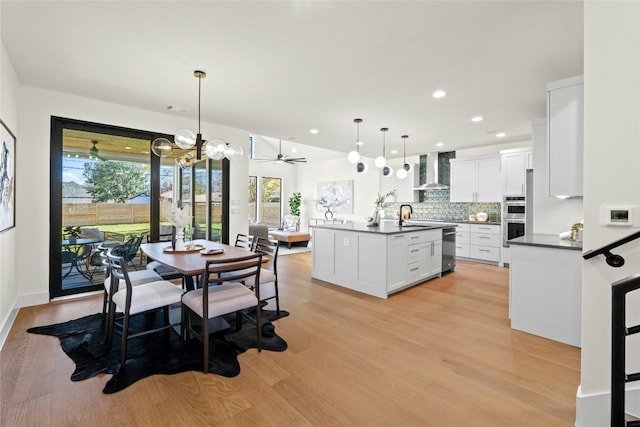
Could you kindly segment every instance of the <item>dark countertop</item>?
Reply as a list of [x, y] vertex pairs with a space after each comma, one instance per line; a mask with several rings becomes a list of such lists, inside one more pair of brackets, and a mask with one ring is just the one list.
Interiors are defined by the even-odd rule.
[[318, 228], [351, 231], [378, 234], [395, 234], [411, 232], [416, 232], [428, 230], [433, 230], [447, 228], [447, 224], [437, 225], [423, 225], [418, 226], [414, 225], [399, 227], [397, 223], [382, 222], [378, 227], [369, 227], [364, 223], [331, 224], [321, 224], [309, 226], [312, 228]]
[[582, 241], [562, 240], [555, 234], [540, 234], [534, 233], [508, 240], [509, 245], [536, 246], [557, 249], [582, 250]]

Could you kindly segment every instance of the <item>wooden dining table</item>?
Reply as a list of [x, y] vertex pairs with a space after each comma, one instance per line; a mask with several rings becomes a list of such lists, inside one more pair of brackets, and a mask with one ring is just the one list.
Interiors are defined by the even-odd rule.
[[[170, 242], [162, 242], [146, 243], [141, 245], [141, 250], [145, 253], [148, 258], [158, 262], [168, 268], [176, 271], [182, 274], [184, 278], [185, 289], [190, 290], [194, 289], [194, 277], [200, 276], [205, 270], [205, 264], [208, 259], [224, 260], [228, 260], [249, 255], [254, 253], [246, 249], [225, 244], [202, 239], [197, 239], [187, 244], [187, 250], [173, 250]], [[209, 250], [220, 249], [224, 252], [217, 254], [202, 254], [200, 246], [204, 249]], [[197, 249], [189, 250], [190, 245], [198, 245]]]

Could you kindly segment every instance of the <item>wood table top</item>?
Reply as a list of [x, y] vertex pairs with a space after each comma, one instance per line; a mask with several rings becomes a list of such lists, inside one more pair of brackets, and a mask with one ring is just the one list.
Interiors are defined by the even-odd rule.
[[223, 253], [215, 255], [205, 255], [200, 253], [200, 251], [171, 251], [171, 242], [164, 242], [146, 243], [141, 245], [142, 251], [150, 258], [171, 269], [179, 272], [186, 276], [195, 276], [203, 273], [205, 268], [206, 261], [210, 259], [223, 260], [227, 259], [231, 260], [236, 258], [254, 254], [249, 250], [225, 244], [199, 239], [192, 242], [195, 245], [202, 245], [206, 249], [224, 249]]

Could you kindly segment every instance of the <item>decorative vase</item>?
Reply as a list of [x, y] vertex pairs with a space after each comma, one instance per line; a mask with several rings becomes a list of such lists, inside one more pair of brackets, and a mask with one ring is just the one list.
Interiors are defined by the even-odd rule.
[[175, 251], [184, 251], [185, 249], [184, 232], [184, 228], [176, 228], [175, 241]]
[[333, 213], [330, 209], [330, 207], [327, 207], [327, 210], [324, 215], [325, 217], [325, 219], [333, 219]]

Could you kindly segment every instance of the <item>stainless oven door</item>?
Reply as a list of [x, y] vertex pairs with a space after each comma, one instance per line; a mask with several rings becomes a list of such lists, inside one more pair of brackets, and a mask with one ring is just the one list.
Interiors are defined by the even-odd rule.
[[526, 231], [526, 225], [524, 219], [503, 219], [503, 247], [509, 247], [508, 240], [518, 237], [524, 236]]

